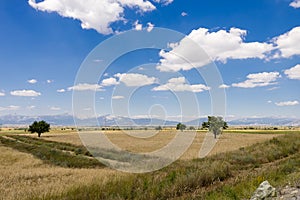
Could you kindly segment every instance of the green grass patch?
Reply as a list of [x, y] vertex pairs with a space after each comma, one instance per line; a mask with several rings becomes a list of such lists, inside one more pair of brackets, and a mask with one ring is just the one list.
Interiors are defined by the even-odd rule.
[[10, 135], [4, 137], [0, 135], [0, 144], [5, 146], [10, 147], [19, 151], [31, 154], [37, 158], [42, 160], [46, 163], [58, 166], [74, 168], [85, 168], [100, 167], [104, 166], [98, 160], [91, 157], [84, 156], [86, 154], [85, 150], [80, 150], [79, 151], [80, 147], [65, 143], [61, 143], [49, 141], [23, 136], [14, 136]]

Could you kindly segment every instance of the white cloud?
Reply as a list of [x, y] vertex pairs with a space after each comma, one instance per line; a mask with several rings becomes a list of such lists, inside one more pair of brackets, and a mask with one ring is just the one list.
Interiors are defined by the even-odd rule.
[[147, 25], [147, 31], [150, 32], [153, 30], [154, 26], [155, 25], [150, 22], [148, 22]]
[[[179, 43], [172, 44], [168, 45], [172, 48], [170, 52], [161, 51], [160, 54], [161, 57], [159, 65], [156, 67], [161, 71], [170, 71], [189, 70], [195, 67], [201, 67], [206, 65], [210, 63], [211, 61], [209, 57], [214, 61], [218, 61], [225, 62], [229, 59], [245, 59], [254, 58], [265, 59], [267, 54], [274, 49], [273, 44], [264, 43], [256, 42], [245, 42], [244, 39], [248, 31], [236, 28], [232, 28], [228, 31], [224, 30], [220, 30], [215, 32], [211, 32], [205, 28], [200, 28], [192, 31], [189, 35], [182, 39]], [[195, 52], [195, 49], [200, 47], [209, 55], [207, 56], [204, 52], [199, 55], [199, 51]], [[189, 64], [186, 63], [186, 60], [192, 62]]]
[[230, 88], [230, 86], [225, 84], [223, 84], [219, 86], [219, 88], [224, 89]]
[[0, 92], [0, 96], [5, 96], [5, 93], [4, 92]]
[[64, 89], [58, 89], [57, 92], [59, 93], [63, 93], [67, 91]]
[[0, 111], [13, 111], [21, 109], [20, 108], [20, 106], [10, 105], [11, 106], [4, 107], [0, 107]]
[[263, 73], [250, 74], [247, 76], [247, 80], [243, 82], [237, 83], [233, 83], [232, 85], [233, 87], [250, 88], [266, 86], [271, 85], [277, 84], [276, 80], [282, 76], [278, 73], [280, 72], [261, 72]]
[[28, 111], [29, 110], [31, 110], [37, 107], [32, 105], [31, 106], [27, 106]]
[[28, 83], [33, 84], [37, 83], [37, 80], [35, 79], [31, 79], [27, 81]]
[[119, 84], [119, 83], [116, 78], [110, 77], [112, 78], [103, 79], [101, 85], [104, 86], [110, 86]]
[[300, 64], [297, 65], [291, 68], [284, 71], [284, 73], [289, 77], [287, 78], [294, 79], [300, 80]]
[[102, 91], [102, 86], [97, 84], [96, 84], [80, 83], [71, 87], [68, 87], [69, 92], [70, 90], [81, 91], [85, 91], [89, 90], [96, 91]]
[[284, 34], [274, 38], [273, 41], [276, 46], [276, 48], [278, 51], [274, 56], [274, 58], [287, 58], [291, 57], [295, 55], [300, 55], [300, 27], [295, 27], [290, 31]]
[[299, 102], [297, 101], [284, 101], [286, 102], [282, 102], [274, 103], [278, 106], [294, 106], [299, 104]]
[[296, 8], [300, 8], [300, 0], [295, 0], [289, 4], [291, 7]]
[[53, 82], [53, 80], [48, 79], [46, 82], [49, 84]]
[[280, 88], [281, 87], [276, 86], [274, 87], [269, 88], [266, 90], [271, 91], [276, 90]]
[[119, 78], [119, 82], [121, 82], [125, 84], [127, 86], [132, 87], [137, 86], [141, 86], [150, 85], [158, 82], [157, 78], [153, 77], [149, 77], [145, 75], [136, 73], [125, 73], [121, 74], [119, 73], [114, 75], [115, 77]]
[[124, 96], [112, 96], [112, 99], [124, 99]]
[[179, 77], [177, 78], [170, 78], [166, 84], [155, 87], [151, 90], [156, 91], [165, 91], [169, 90], [177, 92], [182, 92], [186, 91], [193, 92], [201, 92], [209, 89], [210, 88], [202, 84], [198, 84], [190, 85], [186, 83], [186, 79], [183, 77]]
[[272, 103], [272, 101], [270, 100], [268, 101], [266, 102], [268, 103]]
[[37, 92], [33, 90], [14, 90], [16, 91], [11, 91], [10, 94], [14, 96], [19, 96], [32, 97], [39, 96], [42, 94], [39, 92]]
[[60, 109], [62, 108], [53, 106], [49, 108], [51, 109], [49, 110], [57, 111], [62, 110]]
[[142, 25], [141, 23], [140, 25], [138, 19], [134, 24], [134, 26], [135, 30], [140, 31], [141, 31], [143, 26]]
[[[81, 22], [81, 27], [84, 29], [94, 29], [102, 34], [109, 34], [114, 32], [110, 26], [113, 22], [122, 21], [127, 21], [124, 17], [124, 12], [125, 8], [128, 8], [136, 10], [141, 13], [152, 11], [156, 9], [156, 8], [150, 1], [146, 0], [84, 0], [86, 1], [78, 0], [48, 0], [40, 1], [36, 2], [36, 0], [28, 0], [29, 5], [34, 8], [38, 10], [51, 13], [51, 12], [55, 12], [62, 16], [78, 20]], [[166, 5], [172, 2], [172, 0], [168, 0], [160, 1], [156, 0], [156, 2], [161, 3]]]
[[185, 12], [183, 12], [182, 11], [181, 16], [184, 16], [182, 17], [189, 15]]
[[175, 0], [154, 0], [154, 2], [161, 3], [164, 5], [169, 5], [170, 4]]

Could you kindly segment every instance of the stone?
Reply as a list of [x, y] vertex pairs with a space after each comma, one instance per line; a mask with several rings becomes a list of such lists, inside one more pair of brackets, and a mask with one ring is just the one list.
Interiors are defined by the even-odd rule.
[[250, 200], [261, 200], [276, 196], [276, 190], [273, 186], [272, 187], [268, 181], [265, 181], [261, 183], [252, 196]]

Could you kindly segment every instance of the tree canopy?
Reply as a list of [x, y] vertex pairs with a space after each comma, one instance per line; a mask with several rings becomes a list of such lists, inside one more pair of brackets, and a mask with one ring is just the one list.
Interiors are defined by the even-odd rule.
[[213, 132], [215, 139], [217, 135], [221, 134], [223, 129], [227, 129], [228, 127], [227, 122], [224, 121], [222, 117], [218, 116], [208, 116], [208, 120], [207, 122], [203, 122], [202, 124], [202, 128], [208, 128], [209, 130], [209, 131]]
[[42, 121], [35, 121], [31, 124], [33, 125], [30, 125], [28, 131], [32, 133], [36, 133], [34, 132], [38, 133], [38, 137], [40, 137], [42, 133], [47, 132], [49, 132], [50, 128], [50, 124], [46, 123], [43, 119]]
[[176, 127], [177, 130], [181, 130], [182, 131], [186, 129], [186, 125], [181, 123], [178, 123]]

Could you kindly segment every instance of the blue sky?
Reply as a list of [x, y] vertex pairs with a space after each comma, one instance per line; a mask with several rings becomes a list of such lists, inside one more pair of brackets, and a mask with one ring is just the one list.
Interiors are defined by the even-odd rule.
[[[88, 117], [94, 113], [98, 115], [111, 114], [135, 117], [154, 116], [187, 120], [212, 113], [211, 93], [213, 88], [197, 72], [213, 66], [201, 58], [193, 59], [193, 51], [186, 39], [189, 38], [202, 48], [217, 68], [223, 81], [218, 88], [226, 93], [226, 117], [273, 116], [300, 117], [300, 0], [251, 0], [240, 1], [232, 0], [222, 1], [176, 0], [104, 0], [100, 1], [84, 0], [51, 0], [37, 1], [1, 0], [0, 5], [1, 30], [0, 38], [0, 115], [12, 114], [29, 115], [50, 115], [66, 113], [72, 114], [72, 92], [78, 92], [84, 100], [85, 92], [93, 92], [95, 99], [93, 105], [83, 105], [80, 117]], [[96, 83], [76, 83], [76, 76], [80, 67], [91, 51], [100, 43], [112, 37], [117, 37], [131, 30], [139, 32], [154, 32], [157, 27], [165, 28], [183, 33], [187, 36], [165, 44], [168, 49], [145, 49], [133, 51], [116, 59], [98, 79]], [[192, 59], [191, 65], [187, 65], [178, 57], [171, 56], [183, 52], [184, 57]], [[126, 43], [116, 43], [106, 50], [112, 53]], [[103, 57], [95, 60], [100, 70]]]

